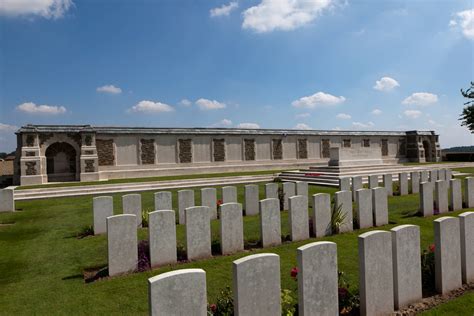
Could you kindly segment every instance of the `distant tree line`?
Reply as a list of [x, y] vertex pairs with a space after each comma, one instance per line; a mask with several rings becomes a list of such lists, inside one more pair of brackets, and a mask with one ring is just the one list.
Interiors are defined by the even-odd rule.
[[0, 152], [0, 159], [4, 159], [8, 156], [15, 156], [15, 151], [14, 151], [10, 153], [2, 152]]

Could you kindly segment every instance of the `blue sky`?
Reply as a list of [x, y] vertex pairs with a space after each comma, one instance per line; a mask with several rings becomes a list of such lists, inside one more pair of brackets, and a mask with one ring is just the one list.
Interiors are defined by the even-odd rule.
[[77, 124], [172, 127], [239, 127], [368, 130], [393, 130], [430, 129], [439, 132], [442, 147], [474, 144], [472, 135], [457, 121], [464, 101], [458, 89], [467, 88], [474, 75], [474, 1], [460, 1], [242, 0], [190, 1], [72, 0], [1, 0], [0, 5], [0, 152], [15, 149], [15, 129], [25, 124]]

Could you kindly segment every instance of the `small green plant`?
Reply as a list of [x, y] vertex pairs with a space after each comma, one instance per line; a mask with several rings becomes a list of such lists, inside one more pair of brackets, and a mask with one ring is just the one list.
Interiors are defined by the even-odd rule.
[[333, 234], [338, 234], [340, 233], [340, 229], [344, 222], [346, 218], [347, 214], [343, 213], [342, 209], [343, 205], [343, 204], [336, 206], [336, 202], [335, 204], [333, 200], [333, 205], [331, 213], [331, 229]]
[[281, 292], [281, 299], [282, 315], [285, 316], [291, 316], [295, 315], [297, 308], [297, 299], [292, 296], [292, 292], [291, 291], [287, 289], [283, 289]]
[[149, 220], [148, 222], [149, 215], [148, 215], [151, 210], [149, 209], [143, 209], [141, 214], [142, 218], [142, 227], [148, 227], [149, 225]]
[[359, 315], [360, 307], [360, 298], [358, 292], [350, 292], [350, 286], [347, 280], [343, 271], [338, 271], [338, 293], [339, 307], [340, 315]]
[[88, 236], [93, 236], [94, 234], [93, 226], [89, 225], [81, 228], [80, 232], [77, 234], [77, 238], [80, 239], [84, 238]]
[[208, 304], [208, 315], [223, 316], [230, 316], [234, 314], [234, 305], [232, 292], [229, 286], [228, 286], [223, 290], [221, 291], [217, 297], [216, 303], [214, 304]]

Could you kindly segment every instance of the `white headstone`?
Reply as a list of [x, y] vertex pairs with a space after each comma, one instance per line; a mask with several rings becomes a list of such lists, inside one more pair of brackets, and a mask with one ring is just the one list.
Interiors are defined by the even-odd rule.
[[220, 229], [221, 253], [224, 255], [242, 251], [244, 250], [243, 219], [242, 210], [241, 204], [237, 203], [225, 203], [220, 206]]
[[192, 260], [211, 257], [211, 241], [210, 218], [210, 212], [207, 206], [198, 206], [196, 207], [190, 207], [185, 209], [186, 223], [186, 248], [188, 260]]
[[226, 187], [222, 187], [222, 203], [236, 203], [238, 202], [237, 197], [237, 188], [234, 186], [224, 186]]
[[289, 199], [289, 218], [290, 232], [291, 240], [294, 241], [309, 239], [309, 227], [308, 204], [308, 200], [307, 196], [301, 195], [297, 195]]
[[278, 198], [278, 183], [269, 183], [265, 184], [265, 193], [266, 199], [273, 198], [279, 199]]
[[331, 225], [331, 201], [330, 194], [326, 193], [319, 193], [313, 195], [313, 229], [316, 237], [328, 236], [332, 234]]
[[420, 213], [425, 217], [434, 215], [433, 214], [434, 209], [433, 206], [433, 183], [431, 182], [422, 182], [420, 185], [420, 195], [419, 193], [420, 201]]
[[123, 214], [132, 214], [136, 216], [137, 222], [137, 227], [141, 227], [142, 225], [142, 207], [141, 194], [128, 194], [122, 196], [122, 200]]
[[372, 193], [370, 189], [360, 189], [356, 191], [356, 211], [357, 221], [359, 225], [359, 228], [369, 228], [373, 226], [373, 222], [372, 199]]
[[401, 172], [403, 173], [399, 173], [399, 192], [401, 196], [406, 195], [408, 195], [409, 190], [408, 189], [408, 178], [407, 173]]
[[195, 190], [181, 190], [179, 191], [178, 192], [178, 206], [179, 224], [184, 224], [186, 223], [186, 219], [185, 210], [188, 208], [193, 207], [195, 206], [194, 191]]
[[374, 221], [375, 226], [380, 226], [385, 225], [389, 223], [388, 208], [388, 200], [386, 191], [384, 187], [380, 187], [372, 189], [372, 206]]
[[464, 186], [464, 207], [467, 208], [474, 208], [474, 177], [466, 177], [464, 181], [465, 181]]
[[107, 231], [106, 218], [112, 216], [113, 216], [113, 198], [109, 196], [100, 196], [93, 198], [93, 224], [94, 234], [96, 235], [105, 233]]
[[150, 257], [150, 265], [153, 267], [168, 264], [177, 263], [176, 227], [175, 222], [175, 212], [172, 210], [157, 210], [149, 213], [148, 221], [149, 221], [148, 233]]
[[345, 217], [343, 222], [339, 229], [339, 232], [347, 232], [353, 230], [353, 225], [352, 202], [352, 193], [349, 191], [339, 191], [335, 193], [335, 199], [336, 209], [341, 207], [341, 210]]
[[371, 189], [379, 186], [379, 176], [377, 175], [371, 175], [368, 177], [368, 181], [369, 189]]
[[108, 268], [109, 276], [113, 276], [126, 273], [132, 272], [136, 270], [138, 261], [137, 227], [136, 222], [136, 216], [131, 214], [123, 214], [107, 217], [106, 221], [107, 229]]
[[182, 269], [161, 274], [148, 279], [149, 305], [150, 315], [155, 316], [182, 315], [186, 315], [207, 316], [207, 310], [206, 273], [201, 269]]
[[281, 230], [280, 207], [279, 200], [274, 198], [269, 199], [264, 199], [259, 202], [260, 208], [260, 227], [262, 246], [265, 247], [273, 246], [281, 244]]
[[393, 196], [393, 178], [392, 174], [384, 174], [383, 177], [383, 187], [385, 187], [388, 196]]
[[419, 193], [420, 179], [420, 173], [417, 171], [413, 171], [410, 176], [411, 184], [411, 192], [414, 194]]
[[233, 262], [233, 278], [234, 312], [235, 316], [258, 315], [281, 316], [281, 302], [280, 263], [279, 255], [262, 253], [244, 257]]
[[462, 277], [463, 283], [467, 283], [474, 282], [474, 212], [466, 212], [459, 215], [460, 225], [461, 247], [461, 255]]
[[14, 190], [12, 189], [1, 189], [0, 192], [0, 212], [13, 212], [15, 211]]
[[340, 191], [350, 191], [351, 189], [350, 178], [348, 177], [341, 177], [343, 178], [339, 178], [339, 187]]
[[296, 184], [296, 195], [300, 195], [308, 197], [308, 182], [302, 181], [297, 181]]
[[429, 182], [430, 178], [429, 180], [429, 171], [425, 170], [424, 170], [420, 172], [420, 183], [425, 182]]
[[450, 192], [449, 199], [450, 197], [449, 207], [451, 211], [455, 211], [463, 209], [462, 208], [462, 197], [461, 180], [459, 179], [451, 179], [450, 182]]
[[447, 182], [443, 180], [439, 180], [435, 182], [435, 206], [438, 210], [440, 214], [448, 212], [449, 208], [448, 201], [448, 189]]
[[298, 303], [299, 315], [303, 316], [312, 315], [339, 315], [338, 294], [338, 279], [337, 256], [337, 244], [332, 242], [323, 241], [311, 243], [297, 248], [298, 276]]
[[284, 196], [284, 210], [288, 210], [289, 205], [288, 202], [289, 198], [296, 195], [296, 186], [294, 182], [285, 182], [282, 184]]
[[430, 173], [430, 182], [433, 182], [433, 185], [438, 179], [438, 170], [431, 170]]
[[352, 177], [352, 191], [353, 199], [355, 202], [356, 198], [356, 191], [363, 188], [363, 180], [362, 176], [354, 176], [356, 177]]
[[259, 189], [258, 185], [245, 185], [245, 214], [248, 216], [258, 215], [259, 211]]
[[201, 205], [209, 207], [211, 220], [217, 219], [217, 193], [215, 188], [203, 188], [199, 191], [201, 191]]
[[155, 206], [155, 210], [171, 210], [173, 209], [172, 204], [172, 193], [167, 191], [162, 191], [154, 193]]

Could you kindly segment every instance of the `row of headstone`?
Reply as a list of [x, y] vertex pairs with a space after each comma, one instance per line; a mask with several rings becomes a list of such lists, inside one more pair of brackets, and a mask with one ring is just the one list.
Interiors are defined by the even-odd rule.
[[[434, 183], [439, 180], [443, 180], [448, 181], [452, 179], [452, 171], [449, 169], [439, 169], [441, 170], [421, 171], [414, 171], [410, 173], [410, 186], [408, 179], [408, 173], [404, 172], [398, 174], [399, 193], [401, 196], [409, 194], [409, 189], [411, 186], [411, 193], [414, 194], [419, 193], [420, 183], [423, 182], [429, 182]], [[340, 191], [352, 191], [352, 199], [356, 202], [356, 191], [363, 188], [363, 176], [355, 176], [353, 177], [344, 177], [339, 179], [339, 187]], [[383, 187], [385, 187], [388, 195], [393, 196], [393, 174], [382, 174]], [[368, 188], [371, 189], [379, 187], [379, 175], [368, 175]]]
[[[93, 198], [93, 229], [95, 235], [106, 233], [107, 229], [106, 220], [109, 217], [113, 215], [113, 198], [110, 196], [101, 196]], [[140, 194], [128, 194], [122, 196], [122, 202], [123, 214], [128, 214], [135, 215], [136, 223], [137, 228], [142, 226], [142, 203]]]
[[438, 180], [434, 182], [420, 182], [420, 213], [424, 216], [432, 216], [436, 209], [438, 213], [445, 213], [449, 211], [457, 211], [463, 209], [463, 203], [465, 208], [470, 208], [474, 207], [474, 177], [468, 177], [464, 179], [464, 204], [463, 201], [463, 196], [461, 187], [461, 179], [442, 180]]
[[13, 212], [15, 211], [14, 190], [12, 189], [0, 189], [0, 212]]
[[[360, 311], [361, 315], [375, 315], [390, 314], [422, 299], [422, 282], [419, 226], [413, 225], [400, 225], [388, 231], [371, 231], [359, 236], [359, 273]], [[308, 244], [297, 248], [298, 278], [298, 315], [339, 315], [337, 245], [332, 242], [323, 241]], [[233, 298], [235, 315], [281, 315], [281, 299], [280, 258], [277, 254], [263, 253], [244, 257], [233, 262]], [[465, 212], [457, 218], [444, 217], [434, 221], [435, 243], [436, 288], [439, 293], [444, 294], [474, 280], [474, 212]], [[150, 314], [155, 315], [186, 314], [206, 315], [207, 298], [206, 278], [205, 271], [198, 269], [184, 269], [159, 275], [148, 279]]]

